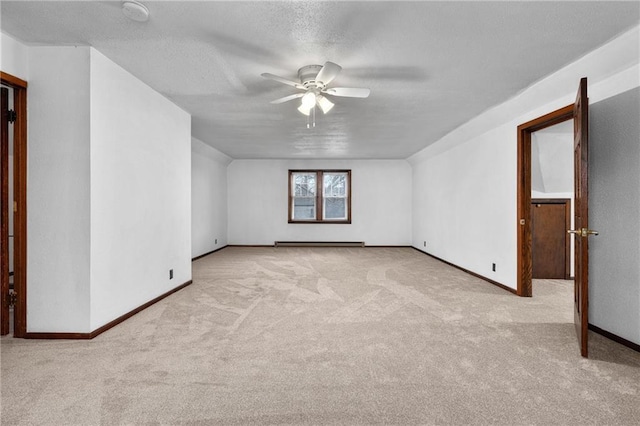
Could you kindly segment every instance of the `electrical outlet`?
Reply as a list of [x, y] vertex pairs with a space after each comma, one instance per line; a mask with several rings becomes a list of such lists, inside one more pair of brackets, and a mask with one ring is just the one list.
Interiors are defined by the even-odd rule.
[[173, 279], [173, 269], [170, 269], [169, 272], [169, 279]]
[[426, 241], [423, 242], [424, 247], [426, 247]]
[[495, 272], [496, 270], [496, 263], [492, 263], [492, 271]]
[[218, 240], [216, 238], [215, 240], [215, 244], [217, 244]]

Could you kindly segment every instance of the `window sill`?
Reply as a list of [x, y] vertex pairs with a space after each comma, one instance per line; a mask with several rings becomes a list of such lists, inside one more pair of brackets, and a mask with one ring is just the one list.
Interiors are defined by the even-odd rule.
[[351, 224], [351, 220], [326, 220], [322, 221], [314, 220], [289, 220], [288, 223], [293, 224]]

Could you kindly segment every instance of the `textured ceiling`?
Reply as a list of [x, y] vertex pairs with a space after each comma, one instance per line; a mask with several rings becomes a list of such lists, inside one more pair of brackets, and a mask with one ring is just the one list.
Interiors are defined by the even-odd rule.
[[[301, 2], [289, 1], [233, 2], [143, 1], [152, 15], [147, 23], [132, 22], [121, 13], [119, 1], [21, 2], [1, 1], [1, 30], [29, 44], [91, 45], [192, 114], [192, 135], [234, 158], [407, 158], [493, 105], [499, 104], [538, 80], [596, 48], [640, 22], [639, 2]], [[295, 88], [262, 78], [264, 71], [295, 80], [298, 68], [310, 64], [322, 64], [329, 60], [344, 67], [332, 86], [369, 87], [372, 95], [366, 99], [333, 98], [336, 107], [326, 115], [318, 114], [316, 128], [306, 129], [306, 118], [297, 111], [298, 101], [272, 105], [269, 101], [297, 92]]]

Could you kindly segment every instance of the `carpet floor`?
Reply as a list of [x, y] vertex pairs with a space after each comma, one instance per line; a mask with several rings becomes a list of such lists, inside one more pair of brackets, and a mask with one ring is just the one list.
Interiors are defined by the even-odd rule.
[[590, 332], [590, 359], [580, 358], [573, 325], [572, 284], [567, 281], [535, 281], [533, 298], [521, 298], [408, 248], [228, 248], [193, 262], [193, 284], [154, 305], [90, 341], [38, 341], [7, 338], [1, 339], [1, 424], [75, 425], [110, 424], [365, 424], [640, 425], [640, 354]]

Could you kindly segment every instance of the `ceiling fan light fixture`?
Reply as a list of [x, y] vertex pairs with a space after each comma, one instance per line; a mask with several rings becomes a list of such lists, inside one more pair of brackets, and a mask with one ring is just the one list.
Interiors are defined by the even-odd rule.
[[298, 111], [307, 116], [309, 116], [314, 106], [309, 107], [304, 104], [302, 104], [298, 107]]
[[317, 99], [317, 103], [325, 115], [326, 114], [334, 107], [334, 103], [329, 100], [325, 97], [320, 95]]
[[137, 1], [133, 0], [126, 0], [122, 2], [122, 11], [125, 16], [132, 20], [139, 22], [144, 22], [148, 21], [149, 17], [149, 11], [147, 7], [141, 3]]
[[314, 107], [316, 103], [316, 94], [312, 91], [308, 91], [302, 98], [301, 102], [301, 106], [305, 106], [305, 109], [310, 109]]
[[280, 98], [270, 102], [273, 104], [278, 104], [301, 98], [301, 100], [298, 111], [309, 118], [306, 128], [315, 127], [316, 106], [321, 109], [325, 115], [334, 107], [334, 103], [322, 94], [339, 97], [364, 98], [369, 97], [370, 91], [368, 88], [355, 88], [345, 87], [331, 88], [327, 87], [338, 75], [342, 69], [342, 67], [328, 60], [323, 66], [319, 65], [308, 65], [303, 67], [298, 70], [299, 83], [295, 81], [268, 73], [262, 73], [262, 77], [276, 81], [296, 88], [303, 91], [298, 93]]

